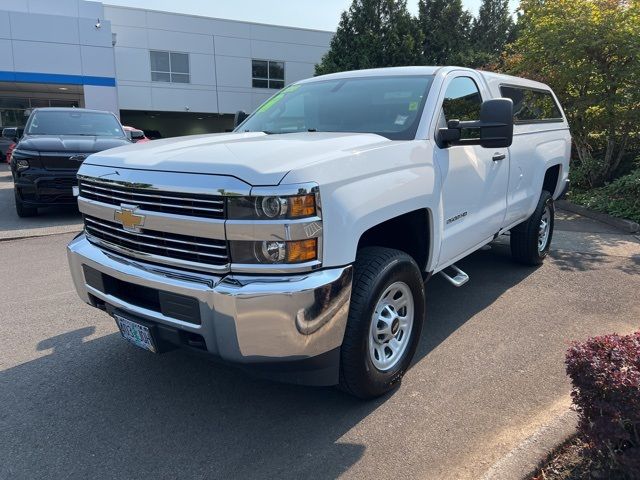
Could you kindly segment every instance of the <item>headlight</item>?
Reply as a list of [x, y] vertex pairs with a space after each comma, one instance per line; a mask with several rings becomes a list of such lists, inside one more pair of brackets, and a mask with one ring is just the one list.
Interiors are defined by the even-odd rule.
[[315, 194], [304, 194], [306, 195], [283, 196], [230, 197], [228, 200], [228, 218], [239, 220], [262, 220], [295, 219], [310, 217], [317, 215]]
[[30, 166], [29, 161], [26, 159], [18, 159], [16, 160], [15, 161], [16, 169], [19, 171], [23, 171], [29, 168]]
[[303, 240], [295, 241], [277, 241], [273, 240], [259, 241], [231, 241], [230, 246], [232, 262], [239, 264], [291, 264], [302, 263], [318, 259], [318, 249], [317, 238]]

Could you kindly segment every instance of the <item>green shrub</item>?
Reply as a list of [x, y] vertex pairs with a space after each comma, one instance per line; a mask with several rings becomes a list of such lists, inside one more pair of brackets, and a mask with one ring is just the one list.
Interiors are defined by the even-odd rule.
[[573, 202], [601, 212], [607, 213], [617, 217], [629, 219], [640, 223], [640, 167], [630, 173], [621, 177], [602, 187], [585, 191], [578, 190], [570, 192], [569, 199]]

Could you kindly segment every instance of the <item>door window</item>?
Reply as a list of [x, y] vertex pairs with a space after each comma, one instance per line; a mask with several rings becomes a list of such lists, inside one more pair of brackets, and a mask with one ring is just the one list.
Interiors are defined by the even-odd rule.
[[[470, 121], [476, 121], [480, 120], [480, 113], [482, 102], [482, 98], [476, 83], [471, 77], [457, 77], [451, 81], [445, 93], [442, 108], [440, 122], [442, 128], [446, 128], [447, 122], [451, 120]], [[480, 133], [479, 129], [464, 129], [462, 132], [462, 139], [479, 138]]]

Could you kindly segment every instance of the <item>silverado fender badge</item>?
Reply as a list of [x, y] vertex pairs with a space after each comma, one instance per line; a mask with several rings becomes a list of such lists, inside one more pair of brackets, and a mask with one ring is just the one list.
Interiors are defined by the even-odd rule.
[[465, 211], [451, 218], [447, 219], [446, 224], [450, 224], [454, 222], [467, 216], [468, 214], [469, 213]]
[[140, 232], [140, 228], [144, 225], [145, 215], [136, 214], [135, 211], [139, 208], [136, 206], [123, 206], [119, 210], [114, 211], [114, 218], [117, 222], [121, 223], [124, 229], [128, 231], [136, 232]]

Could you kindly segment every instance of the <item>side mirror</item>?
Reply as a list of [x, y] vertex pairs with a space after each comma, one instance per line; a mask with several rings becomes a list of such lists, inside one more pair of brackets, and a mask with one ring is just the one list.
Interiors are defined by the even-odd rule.
[[241, 110], [240, 110], [236, 112], [234, 119], [234, 128], [238, 127], [247, 117], [248, 119], [249, 114]]
[[[511, 99], [502, 98], [489, 100], [482, 103], [479, 121], [467, 121], [449, 120], [447, 128], [443, 128], [438, 131], [437, 140], [438, 146], [445, 148], [451, 145], [479, 145], [485, 148], [505, 148], [511, 146], [513, 139], [513, 103]], [[480, 130], [480, 139], [462, 139], [462, 133], [463, 129], [471, 129]]]
[[144, 133], [143, 131], [135, 130], [130, 132], [131, 134], [131, 138], [134, 142], [144, 138]]
[[133, 141], [131, 131], [125, 130], [125, 134], [127, 138], [131, 141]]
[[494, 99], [483, 102], [481, 109], [480, 120], [481, 126], [480, 141], [480, 145], [485, 148], [502, 148], [511, 147], [513, 140], [513, 130], [514, 126], [513, 117], [513, 103], [512, 99], [502, 98], [500, 99]]
[[17, 142], [15, 138], [18, 138], [18, 130], [15, 128], [4, 128], [2, 132], [2, 136], [15, 142]]

